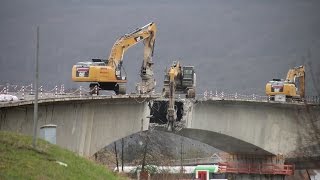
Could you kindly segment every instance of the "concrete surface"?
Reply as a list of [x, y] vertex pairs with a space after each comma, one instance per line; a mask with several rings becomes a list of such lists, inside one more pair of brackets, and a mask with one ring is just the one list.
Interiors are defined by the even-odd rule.
[[[320, 153], [320, 106], [314, 105], [279, 103], [226, 101], [215, 101], [209, 100], [207, 101], [198, 101], [194, 103], [192, 110], [192, 118], [187, 120], [187, 128], [178, 133], [184, 136], [201, 141], [227, 152], [235, 153], [272, 154], [281, 154], [289, 157], [304, 156], [313, 156]], [[312, 146], [314, 149], [306, 148]]]
[[[39, 128], [46, 124], [57, 124], [57, 144], [61, 146], [85, 156], [90, 156], [105, 146], [120, 138], [130, 135], [137, 132], [147, 130], [148, 128], [149, 121], [147, 117], [150, 114], [148, 104], [148, 98], [122, 98], [112, 99], [102, 99], [69, 101], [49, 102], [43, 102], [39, 104], [39, 113], [38, 134], [39, 136]], [[33, 105], [23, 105], [0, 108], [0, 129], [2, 130], [13, 131], [29, 135], [32, 135], [33, 122]]]

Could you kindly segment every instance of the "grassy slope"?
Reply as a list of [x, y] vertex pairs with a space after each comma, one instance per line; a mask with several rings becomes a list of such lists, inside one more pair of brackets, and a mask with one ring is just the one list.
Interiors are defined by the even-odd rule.
[[[72, 152], [50, 144], [42, 140], [37, 140], [37, 150], [32, 149], [32, 139], [33, 138], [12, 133], [0, 131], [0, 179], [106, 179], [110, 180], [115, 179], [119, 179], [119, 177], [114, 176], [111, 172], [107, 171], [103, 166], [97, 165], [90, 161], [77, 155]], [[56, 161], [60, 161], [69, 165], [66, 167], [58, 164]]]

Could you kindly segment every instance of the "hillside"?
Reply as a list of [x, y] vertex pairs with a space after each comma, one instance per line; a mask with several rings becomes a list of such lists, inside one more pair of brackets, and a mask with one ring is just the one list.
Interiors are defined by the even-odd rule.
[[117, 179], [122, 179], [114, 175], [104, 167], [96, 164], [71, 152], [72, 151], [65, 150], [55, 145], [50, 144], [42, 140], [37, 140], [37, 150], [32, 148], [32, 138], [30, 137], [12, 133], [0, 131], [0, 179], [110, 179], [108, 180]]

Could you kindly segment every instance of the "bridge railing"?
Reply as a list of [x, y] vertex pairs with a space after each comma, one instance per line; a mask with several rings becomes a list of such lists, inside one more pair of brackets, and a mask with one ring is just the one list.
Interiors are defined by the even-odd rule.
[[[262, 95], [254, 94], [241, 94], [236, 92], [234, 93], [229, 93], [222, 91], [211, 91], [206, 90], [201, 94], [197, 94], [196, 97], [199, 100], [226, 100], [247, 101], [251, 101], [266, 102], [270, 101], [270, 97]], [[91, 96], [89, 88], [87, 88], [80, 86], [76, 88], [65, 90], [64, 84], [60, 84], [62, 85], [57, 85], [49, 88], [41, 85], [38, 90], [40, 99], [48, 98], [69, 97], [74, 97]], [[23, 85], [18, 85], [6, 84], [4, 85], [0, 85], [0, 94], [10, 95], [17, 96], [18, 99], [23, 100], [33, 100], [35, 91], [33, 84]], [[305, 102], [309, 103], [320, 104], [320, 96], [305, 96]], [[107, 96], [108, 95], [115, 95], [115, 92], [108, 92]], [[162, 95], [159, 93], [153, 93], [153, 95]], [[184, 97], [179, 95], [178, 98], [182, 98]]]
[[[236, 92], [234, 93], [227, 93], [223, 91], [220, 92], [216, 91], [209, 91], [205, 90], [203, 94], [197, 94], [197, 98], [201, 100], [227, 100], [250, 101], [267, 102], [271, 101], [270, 96], [259, 95], [255, 94], [240, 94]], [[305, 102], [309, 103], [320, 104], [320, 96], [306, 96], [304, 100]]]
[[[74, 88], [66, 90], [64, 85], [62, 84], [63, 85], [58, 85], [51, 87], [39, 86], [38, 91], [38, 98], [41, 99], [55, 98], [72, 97], [78, 97], [93, 96], [89, 93], [91, 92], [89, 88], [86, 88], [82, 86], [77, 87], [79, 88]], [[17, 97], [17, 100], [32, 100], [34, 99], [35, 91], [33, 84], [25, 85], [15, 85], [7, 84], [5, 85], [0, 85], [0, 102], [3, 101], [13, 101], [14, 98], [11, 96]], [[107, 92], [107, 93], [102, 96], [115, 96], [115, 92]], [[154, 93], [151, 95], [160, 96], [160, 94]], [[1, 95], [4, 95], [4, 98], [1, 98]]]
[[212, 93], [212, 91], [205, 91], [202, 96], [204, 97], [201, 99], [217, 99], [232, 100], [249, 101], [266, 101], [270, 100], [268, 96], [263, 96], [255, 94], [249, 94], [251, 95], [245, 94], [240, 94], [236, 92], [234, 93], [227, 93], [223, 91], [220, 92], [216, 91], [214, 92], [216, 93]]

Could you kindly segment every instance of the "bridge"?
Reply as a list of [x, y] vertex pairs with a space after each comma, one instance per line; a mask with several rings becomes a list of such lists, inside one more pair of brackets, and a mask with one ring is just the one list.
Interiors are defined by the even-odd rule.
[[[226, 152], [234, 154], [268, 155], [282, 155], [294, 162], [305, 158], [320, 158], [320, 106], [316, 103], [289, 103], [269, 102], [267, 97], [253, 95], [245, 96], [237, 94], [213, 93], [208, 91], [193, 102], [182, 98], [176, 101], [182, 103], [182, 117], [178, 122], [183, 126], [174, 133], [203, 142]], [[55, 89], [55, 93], [43, 92], [39, 102], [39, 119], [38, 128], [43, 125], [51, 123], [57, 125], [57, 144], [85, 156], [90, 156], [106, 145], [126, 136], [149, 129], [149, 120], [154, 116], [151, 111], [155, 104], [167, 101], [158, 95], [121, 95], [89, 96], [80, 89], [75, 93], [66, 93]], [[0, 103], [0, 130], [7, 130], [32, 135], [33, 119], [33, 94], [19, 91], [14, 95], [18, 95], [20, 100]], [[161, 124], [160, 122], [153, 124]]]

